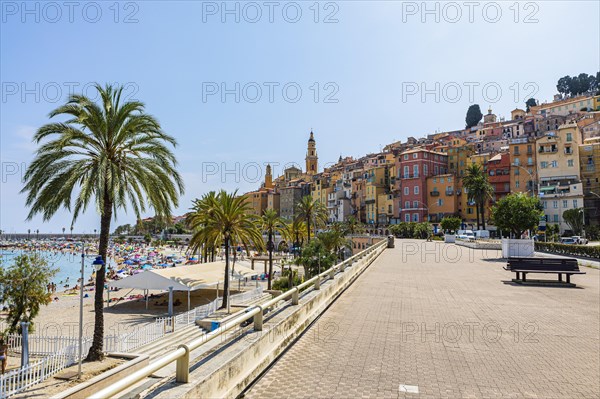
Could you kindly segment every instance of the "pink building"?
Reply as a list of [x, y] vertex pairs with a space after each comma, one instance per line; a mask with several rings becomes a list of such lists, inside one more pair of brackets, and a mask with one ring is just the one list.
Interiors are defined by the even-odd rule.
[[448, 165], [448, 159], [446, 154], [427, 149], [422, 147], [418, 147], [403, 152], [398, 155], [396, 159], [396, 168], [397, 172], [395, 194], [395, 216], [399, 222], [418, 222], [427, 221], [427, 216], [429, 212], [429, 206], [432, 204], [427, 204], [427, 177], [439, 175], [447, 173]]

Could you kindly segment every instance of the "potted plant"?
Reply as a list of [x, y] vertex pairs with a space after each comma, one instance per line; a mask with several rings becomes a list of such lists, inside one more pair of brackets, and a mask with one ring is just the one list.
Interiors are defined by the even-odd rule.
[[459, 217], [449, 216], [451, 217], [445, 217], [441, 220], [440, 225], [444, 232], [444, 242], [449, 243], [454, 243], [456, 240], [456, 231], [460, 228], [462, 221]]
[[538, 224], [543, 213], [543, 206], [538, 198], [528, 196], [523, 193], [515, 193], [500, 199], [492, 209], [492, 218], [496, 226], [503, 232], [509, 232], [511, 237], [502, 238], [502, 254], [504, 258], [515, 257], [530, 257], [534, 255], [534, 240], [531, 238], [522, 238], [526, 231], [535, 229]]

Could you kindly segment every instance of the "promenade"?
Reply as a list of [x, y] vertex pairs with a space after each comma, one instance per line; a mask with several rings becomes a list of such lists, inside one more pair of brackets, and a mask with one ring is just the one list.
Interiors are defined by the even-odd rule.
[[[563, 288], [543, 286], [521, 286], [510, 282], [514, 274], [502, 269], [506, 262], [498, 259], [498, 251], [473, 250], [439, 242], [427, 243], [420, 240], [396, 240], [396, 248], [386, 250], [366, 271], [265, 374], [246, 394], [247, 398], [517, 398], [600, 398], [600, 270], [582, 267], [587, 274], [572, 277], [578, 288]], [[555, 279], [555, 275], [547, 275], [540, 278]]]

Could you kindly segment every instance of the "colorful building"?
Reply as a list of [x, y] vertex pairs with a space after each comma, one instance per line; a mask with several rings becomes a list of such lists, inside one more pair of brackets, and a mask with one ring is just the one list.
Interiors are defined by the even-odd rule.
[[450, 216], [458, 214], [458, 206], [459, 198], [457, 194], [457, 177], [453, 174], [444, 174], [440, 175], [427, 177], [427, 200], [429, 215], [429, 221], [436, 223], [440, 222], [443, 217]]
[[583, 186], [584, 195], [585, 223], [588, 225], [596, 225], [600, 224], [600, 137], [584, 140], [582, 145], [579, 146], [580, 173]]
[[546, 218], [549, 223], [558, 224], [561, 232], [571, 229], [564, 221], [563, 216], [565, 210], [583, 208], [583, 186], [580, 176], [580, 170], [579, 147], [582, 142], [581, 133], [576, 123], [569, 123], [560, 126], [558, 130], [553, 132], [547, 132], [543, 137], [536, 139], [537, 155], [537, 170], [539, 187], [538, 191], [544, 207]]

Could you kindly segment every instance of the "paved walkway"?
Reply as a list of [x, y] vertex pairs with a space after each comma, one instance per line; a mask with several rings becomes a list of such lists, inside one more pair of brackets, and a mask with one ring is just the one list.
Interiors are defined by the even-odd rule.
[[385, 251], [376, 261], [273, 366], [247, 394], [247, 398], [480, 398], [600, 398], [600, 270], [584, 268], [587, 274], [572, 277], [578, 288], [519, 286], [509, 281], [514, 275], [502, 269], [505, 263], [498, 260], [496, 251], [489, 251], [493, 259], [485, 259], [487, 252], [436, 242], [397, 240], [395, 249]]

